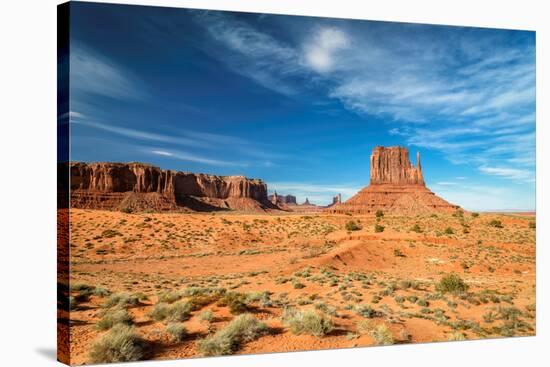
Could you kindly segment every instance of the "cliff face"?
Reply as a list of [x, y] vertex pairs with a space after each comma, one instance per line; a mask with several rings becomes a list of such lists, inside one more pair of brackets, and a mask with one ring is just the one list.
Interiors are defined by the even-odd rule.
[[417, 156], [417, 167], [413, 166], [409, 159], [409, 153], [407, 149], [403, 147], [389, 147], [387, 148], [378, 146], [374, 148], [370, 161], [370, 184], [375, 184], [417, 185], [425, 185], [422, 173], [422, 169], [420, 163], [420, 156], [418, 152]]
[[341, 214], [346, 213], [365, 214], [374, 213], [379, 210], [400, 214], [414, 214], [430, 212], [452, 212], [460, 207], [451, 204], [433, 193], [426, 186], [423, 178], [419, 152], [417, 156], [417, 165], [413, 166], [409, 160], [409, 154], [407, 149], [403, 147], [375, 147], [370, 158], [370, 184], [344, 203], [336, 203], [325, 210], [328, 212]]
[[171, 210], [181, 206], [196, 210], [212, 208], [245, 210], [262, 209], [270, 207], [267, 197], [267, 186], [263, 181], [255, 179], [249, 179], [243, 176], [220, 176], [164, 170], [154, 166], [141, 163], [83, 163], [71, 163], [71, 206], [84, 207], [95, 207], [106, 208], [119, 206], [125, 200], [139, 206], [148, 206], [147, 202], [154, 203], [155, 209]]

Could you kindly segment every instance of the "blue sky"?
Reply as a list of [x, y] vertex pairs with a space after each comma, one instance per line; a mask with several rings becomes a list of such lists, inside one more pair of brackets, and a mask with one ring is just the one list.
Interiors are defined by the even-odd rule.
[[70, 91], [71, 159], [86, 161], [141, 161], [171, 169], [225, 175], [239, 174], [265, 180], [270, 190], [326, 205], [337, 192], [347, 199], [369, 182], [369, 157], [375, 145], [407, 145], [412, 157], [420, 150], [426, 184], [439, 195], [470, 210], [535, 209], [535, 32], [334, 19], [100, 4], [72, 2], [71, 15]]

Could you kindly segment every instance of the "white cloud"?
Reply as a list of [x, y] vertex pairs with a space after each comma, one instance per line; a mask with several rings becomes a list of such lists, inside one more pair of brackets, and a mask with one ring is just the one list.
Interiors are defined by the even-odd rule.
[[220, 166], [236, 166], [245, 167], [249, 164], [242, 162], [238, 162], [223, 160], [214, 159], [200, 155], [183, 151], [170, 151], [158, 149], [151, 149], [150, 153], [161, 156], [168, 157], [184, 161], [200, 163], [209, 165]]
[[107, 124], [89, 120], [87, 119], [71, 119], [71, 124], [76, 127], [81, 126], [85, 126], [91, 128], [98, 129], [122, 136], [139, 140], [148, 141], [153, 141], [198, 147], [205, 147], [205, 143], [198, 140], [184, 137], [150, 132], [137, 129], [122, 127], [112, 124]]
[[512, 168], [506, 167], [494, 167], [480, 166], [479, 171], [487, 174], [501, 177], [509, 179], [523, 180], [527, 180], [531, 178], [532, 174], [529, 170]]
[[70, 76], [71, 80], [70, 87], [74, 97], [80, 98], [79, 93], [91, 93], [122, 100], [132, 100], [139, 101], [144, 99], [148, 96], [144, 84], [132, 73], [121, 66], [115, 64], [107, 58], [82, 44], [77, 41], [72, 41], [70, 55]]
[[331, 71], [334, 67], [334, 54], [338, 51], [349, 47], [350, 41], [346, 33], [336, 28], [321, 28], [315, 35], [304, 47], [304, 57], [307, 65], [314, 70], [320, 73], [325, 73]]

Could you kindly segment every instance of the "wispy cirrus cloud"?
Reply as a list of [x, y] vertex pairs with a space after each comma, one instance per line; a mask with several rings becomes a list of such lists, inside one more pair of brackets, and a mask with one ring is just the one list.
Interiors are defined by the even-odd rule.
[[273, 90], [286, 94], [310, 88], [325, 88], [325, 97], [339, 101], [345, 108], [360, 115], [381, 117], [393, 122], [387, 126], [390, 135], [401, 136], [406, 144], [441, 152], [454, 164], [468, 164], [477, 166], [482, 174], [504, 178], [510, 176], [496, 175], [479, 167], [496, 167], [506, 161], [510, 169], [531, 171], [528, 175], [512, 174], [513, 179], [520, 181], [526, 176], [533, 175], [535, 114], [535, 54], [534, 43], [526, 42], [514, 44], [509, 33], [481, 32], [466, 28], [454, 32], [411, 24], [395, 25], [371, 24], [359, 27], [310, 21], [302, 29], [299, 37], [285, 38], [263, 31], [251, 24], [231, 17], [207, 14], [205, 26], [214, 38], [233, 51], [238, 67], [246, 66], [240, 73]]
[[70, 62], [71, 93], [73, 98], [81, 98], [80, 94], [85, 93], [98, 95], [122, 100], [141, 101], [145, 100], [149, 95], [145, 84], [140, 81], [139, 78], [126, 68], [113, 62], [107, 57], [77, 41], [73, 40], [71, 43]]
[[215, 159], [189, 152], [181, 151], [172, 151], [162, 150], [160, 147], [155, 149], [151, 149], [149, 152], [154, 155], [166, 157], [189, 162], [193, 162], [216, 166], [231, 166], [246, 167], [250, 164], [243, 162], [239, 162], [224, 160]]

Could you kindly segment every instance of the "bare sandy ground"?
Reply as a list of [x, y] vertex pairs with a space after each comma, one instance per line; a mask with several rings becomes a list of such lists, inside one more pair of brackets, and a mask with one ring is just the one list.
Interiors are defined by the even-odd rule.
[[[369, 346], [378, 342], [369, 330], [383, 324], [389, 328], [394, 343], [409, 343], [531, 335], [535, 335], [535, 234], [533, 214], [515, 214], [481, 213], [477, 218], [468, 213], [462, 215], [425, 215], [414, 217], [385, 216], [378, 221], [385, 231], [377, 233], [374, 229], [377, 219], [373, 216], [221, 213], [199, 214], [128, 214], [117, 212], [71, 209], [71, 286], [82, 284], [103, 288], [113, 293], [146, 294], [140, 304], [128, 308], [138, 334], [149, 343], [148, 358], [159, 359], [200, 357], [197, 341], [222, 328], [234, 318], [227, 308], [214, 300], [193, 311], [189, 320], [182, 322], [189, 334], [183, 341], [174, 342], [165, 331], [166, 325], [151, 318], [149, 314], [162, 291], [178, 292], [193, 287], [223, 289], [228, 292], [269, 292], [269, 301], [251, 301], [246, 310], [269, 326], [269, 334], [239, 346], [238, 354]], [[108, 295], [91, 295], [79, 299], [70, 314], [72, 364], [90, 363], [89, 354], [92, 343], [105, 333], [96, 327]], [[311, 309], [333, 320], [334, 329], [325, 336], [294, 335], [281, 320], [284, 308]], [[465, 293], [443, 293], [436, 290], [436, 284], [449, 273], [458, 274], [470, 288]], [[214, 317], [212, 321], [200, 321], [198, 315], [205, 310], [212, 310]], [[362, 229], [348, 231], [345, 224], [352, 220]], [[367, 317], [359, 311], [367, 305], [376, 312]], [[78, 299], [78, 289], [70, 293]]]

